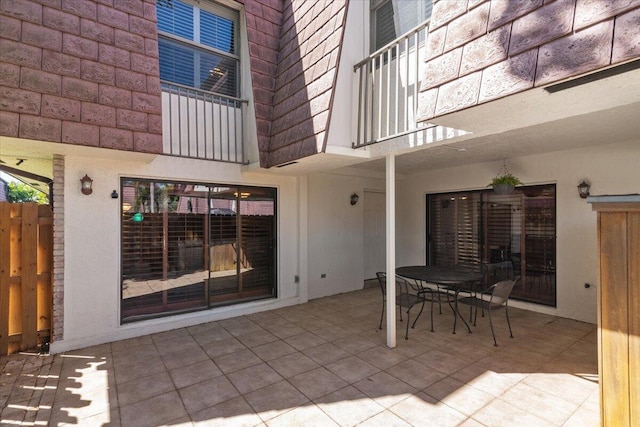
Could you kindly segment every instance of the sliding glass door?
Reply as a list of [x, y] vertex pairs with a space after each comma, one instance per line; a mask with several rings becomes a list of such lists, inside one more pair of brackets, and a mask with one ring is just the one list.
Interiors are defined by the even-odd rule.
[[492, 191], [479, 191], [433, 194], [427, 196], [427, 264], [432, 265], [452, 266], [486, 272], [486, 285], [517, 276], [521, 276], [521, 285], [514, 289], [512, 296], [524, 300], [552, 306], [556, 304], [556, 274], [555, 264], [556, 232], [555, 185], [518, 187], [512, 194], [498, 194]]
[[121, 188], [122, 200], [122, 261], [121, 320], [126, 322], [179, 312], [197, 310], [255, 299], [276, 296], [276, 256], [275, 235], [276, 189], [269, 188], [169, 182], [156, 182], [149, 180], [123, 179]]

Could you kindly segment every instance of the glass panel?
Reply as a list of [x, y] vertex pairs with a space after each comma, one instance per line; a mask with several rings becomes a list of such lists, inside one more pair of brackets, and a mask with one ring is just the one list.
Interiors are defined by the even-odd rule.
[[430, 18], [432, 10], [432, 0], [389, 0], [385, 1], [372, 2], [371, 31], [371, 53], [377, 50], [416, 27]]
[[504, 195], [489, 191], [428, 195], [428, 265], [459, 266], [470, 269], [482, 264], [487, 272], [487, 285], [509, 278], [521, 276], [521, 285], [513, 289], [513, 297], [519, 299], [552, 306], [556, 306], [555, 248], [556, 244], [555, 187], [551, 185], [518, 187], [513, 193]]
[[122, 180], [122, 318], [123, 322], [167, 312], [190, 310], [206, 307], [205, 280], [208, 276], [203, 260], [204, 250], [203, 234], [206, 214], [197, 212], [192, 206], [206, 205], [206, 193], [199, 195], [192, 192], [193, 185], [183, 185], [146, 181]]
[[470, 193], [457, 193], [443, 194], [430, 196], [430, 226], [430, 242], [429, 247], [430, 265], [439, 265], [446, 266], [463, 265], [469, 269], [479, 269], [480, 257], [480, 225], [478, 220], [480, 208], [480, 193]]
[[236, 96], [236, 66], [237, 62], [235, 59], [227, 58], [207, 52], [198, 52], [200, 65], [199, 72], [199, 88], [205, 90], [230, 96]]
[[178, 0], [160, 0], [156, 2], [158, 30], [162, 31], [182, 37], [188, 40], [194, 40], [194, 10], [193, 6], [183, 3]]
[[274, 262], [275, 234], [275, 189], [242, 188], [240, 194], [241, 231], [242, 235], [241, 256], [240, 260], [244, 295], [250, 297], [275, 295], [273, 284], [275, 280]]
[[519, 257], [521, 251], [520, 246], [520, 240], [522, 225], [521, 213], [522, 195], [518, 190], [510, 194], [499, 194], [492, 191], [484, 192], [485, 199], [484, 208], [484, 222], [486, 226], [485, 233], [486, 238], [484, 248], [483, 260], [488, 269], [488, 281], [485, 285], [490, 285], [499, 281], [512, 278], [520, 273], [515, 270], [513, 260]]
[[173, 41], [167, 38], [160, 36], [158, 41], [159, 53], [160, 79], [180, 84], [191, 87], [196, 87], [196, 77], [194, 74], [194, 66], [195, 52], [193, 47]]
[[235, 50], [234, 30], [235, 24], [233, 20], [227, 19], [213, 14], [205, 10], [201, 10], [200, 19], [200, 43], [217, 49], [226, 52], [234, 54]]
[[237, 202], [234, 194], [237, 190], [231, 187], [210, 187], [209, 198], [210, 217], [209, 222], [209, 268], [210, 272], [209, 289], [209, 297], [212, 304], [218, 302], [234, 299], [240, 291], [240, 284], [238, 276], [237, 231]]
[[205, 47], [213, 48], [234, 55], [236, 51], [236, 36], [238, 16], [237, 12], [224, 8], [219, 11], [223, 16], [185, 4], [177, 0], [157, 2], [158, 30], [195, 42], [196, 46], [169, 36], [159, 36], [159, 49], [160, 79], [233, 97], [238, 95], [238, 86], [237, 75], [239, 71], [238, 60], [210, 50]]
[[555, 186], [552, 192], [548, 187], [540, 186], [525, 196], [523, 207], [524, 222], [523, 233], [525, 237], [524, 246], [524, 255], [521, 259], [521, 266], [523, 281], [523, 289], [517, 293], [525, 300], [556, 306], [556, 276], [555, 272], [556, 250], [556, 221], [555, 198]]
[[[160, 36], [159, 40], [160, 64], [160, 79], [230, 96], [236, 96], [237, 60], [219, 55], [207, 50], [201, 49]], [[197, 71], [193, 70], [197, 67]]]
[[275, 267], [276, 263], [275, 234], [276, 190], [267, 188], [216, 186], [204, 184], [165, 182], [153, 182], [148, 180], [122, 179], [122, 323], [172, 313], [206, 308], [210, 306], [275, 296]]

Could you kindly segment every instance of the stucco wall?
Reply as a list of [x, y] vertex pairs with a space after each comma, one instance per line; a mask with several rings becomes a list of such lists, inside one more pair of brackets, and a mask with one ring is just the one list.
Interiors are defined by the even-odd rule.
[[[65, 159], [64, 216], [65, 285], [64, 296], [64, 340], [52, 343], [52, 351], [57, 352], [205, 322], [298, 303], [306, 297], [305, 280], [295, 283], [294, 277], [300, 274], [299, 268], [298, 199], [301, 190], [298, 178], [242, 174], [239, 165], [214, 163], [205, 161], [160, 156], [149, 163], [67, 155]], [[110, 198], [111, 191], [120, 189], [120, 180], [123, 176], [134, 177], [228, 183], [278, 187], [278, 299], [266, 300], [180, 315], [120, 325], [120, 236], [119, 205], [122, 200]], [[79, 192], [79, 180], [86, 172], [93, 180], [93, 194], [86, 196]]]
[[[557, 215], [557, 309], [514, 301], [514, 306], [594, 323], [596, 322], [596, 286], [584, 289], [584, 283], [597, 284], [597, 264], [596, 215], [584, 199], [579, 198], [576, 187], [583, 178], [592, 182], [591, 195], [639, 193], [640, 171], [640, 141], [608, 145], [508, 159], [509, 170], [527, 184], [542, 183], [556, 183]], [[432, 193], [484, 188], [500, 167], [501, 161], [433, 171], [411, 176], [398, 186], [397, 229], [397, 265], [423, 263], [425, 259], [425, 202], [427, 193]]]
[[[309, 211], [308, 222], [308, 285], [309, 299], [345, 292], [362, 289], [364, 278], [364, 233], [364, 207], [363, 198], [365, 189], [384, 191], [384, 175], [381, 179], [332, 174], [315, 174], [308, 178]], [[359, 194], [361, 200], [354, 207], [350, 203], [350, 197], [354, 192]], [[320, 276], [326, 274], [325, 279]]]

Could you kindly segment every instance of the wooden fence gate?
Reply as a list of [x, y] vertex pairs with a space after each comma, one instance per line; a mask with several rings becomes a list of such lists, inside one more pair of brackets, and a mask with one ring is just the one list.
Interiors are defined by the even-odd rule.
[[53, 223], [51, 206], [32, 203], [14, 203], [0, 202], [0, 356], [23, 350], [31, 349], [50, 340], [52, 324]]

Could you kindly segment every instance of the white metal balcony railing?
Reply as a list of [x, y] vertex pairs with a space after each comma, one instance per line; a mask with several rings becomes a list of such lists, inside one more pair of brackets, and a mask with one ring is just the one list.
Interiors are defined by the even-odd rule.
[[162, 81], [163, 154], [192, 158], [205, 159], [226, 162], [246, 164], [244, 146], [243, 127], [246, 104], [249, 101], [204, 91], [173, 83]]
[[356, 141], [352, 146], [356, 148], [411, 134], [432, 127], [423, 123], [416, 123], [420, 80], [424, 70], [424, 47], [428, 29], [428, 20], [404, 35], [375, 52], [354, 66], [355, 82], [357, 89], [357, 128]]

